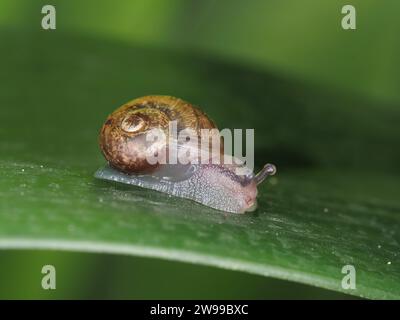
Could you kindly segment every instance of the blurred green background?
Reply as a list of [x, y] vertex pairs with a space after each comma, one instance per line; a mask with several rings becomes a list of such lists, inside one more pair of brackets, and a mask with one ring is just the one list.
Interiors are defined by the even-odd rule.
[[[350, 2], [357, 8], [357, 31], [345, 31], [341, 29], [341, 7], [349, 1], [281, 0], [222, 1], [156, 0], [137, 1], [133, 0], [107, 1], [103, 0], [63, 1], [1, 0], [0, 5], [0, 31], [3, 37], [13, 38], [15, 43], [32, 41], [31, 35], [40, 32], [41, 7], [46, 4], [56, 5], [57, 13], [57, 29], [53, 35], [62, 35], [61, 40], [78, 34], [82, 40], [111, 41], [135, 47], [165, 50], [172, 56], [177, 51], [177, 58], [182, 53], [205, 57], [275, 74], [288, 79], [299, 79], [303, 82], [372, 101], [383, 101], [382, 108], [395, 108], [400, 102], [400, 41], [398, 41], [400, 1], [354, 0]], [[0, 256], [0, 298], [285, 298], [336, 298], [345, 296], [340, 294], [296, 284], [230, 271], [151, 259], [95, 254], [29, 251], [1, 251]], [[40, 289], [40, 269], [43, 264], [53, 264], [58, 268], [57, 291], [45, 292]], [[3, 41], [2, 52], [11, 55], [21, 55], [30, 53], [13, 52], [13, 48], [5, 47]], [[49, 54], [56, 48], [43, 48]]]
[[[269, 70], [273, 70], [298, 78], [335, 87], [351, 92], [392, 101], [400, 101], [400, 68], [399, 64], [400, 46], [398, 39], [400, 3], [395, 0], [352, 0], [350, 4], [355, 5], [357, 12], [357, 31], [344, 31], [341, 27], [341, 8], [350, 1], [285, 0], [281, 1], [265, 0], [253, 0], [244, 2], [239, 0], [226, 1], [150, 0], [146, 1], [122, 0], [116, 2], [100, 0], [66, 1], [51, 1], [57, 8], [57, 32], [72, 32], [123, 41], [131, 44], [167, 48], [211, 54], [226, 60], [231, 60]], [[28, 30], [37, 30], [40, 26], [41, 17], [40, 10], [45, 1], [3, 0], [0, 4], [0, 26], [22, 28]]]

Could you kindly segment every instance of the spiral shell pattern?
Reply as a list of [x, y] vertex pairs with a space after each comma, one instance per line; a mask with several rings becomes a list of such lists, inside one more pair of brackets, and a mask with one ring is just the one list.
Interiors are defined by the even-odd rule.
[[[157, 169], [159, 164], [151, 164], [147, 161], [146, 154], [147, 147], [145, 134], [154, 128], [158, 128], [163, 130], [167, 136], [170, 121], [177, 121], [177, 132], [188, 127], [196, 131], [200, 137], [200, 129], [213, 129], [217, 127], [212, 120], [203, 112], [198, 108], [189, 103], [178, 98], [167, 96], [146, 96], [131, 101], [123, 105], [111, 114], [108, 117], [101, 129], [99, 137], [99, 142], [102, 153], [111, 166], [125, 173], [134, 174], [151, 172]], [[160, 151], [167, 146], [159, 146]]]

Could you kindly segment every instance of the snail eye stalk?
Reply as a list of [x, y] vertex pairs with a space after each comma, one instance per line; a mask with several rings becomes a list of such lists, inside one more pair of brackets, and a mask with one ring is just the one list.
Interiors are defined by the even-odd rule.
[[266, 164], [260, 172], [255, 176], [255, 180], [257, 184], [258, 185], [264, 181], [268, 176], [271, 176], [275, 174], [276, 172], [276, 167], [272, 164]]

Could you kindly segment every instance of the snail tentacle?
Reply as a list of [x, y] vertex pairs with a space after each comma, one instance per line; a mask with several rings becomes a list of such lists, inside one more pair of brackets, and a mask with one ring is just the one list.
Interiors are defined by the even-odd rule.
[[272, 164], [268, 164], [270, 163], [266, 164], [260, 172], [256, 174], [255, 178], [254, 178], [257, 184], [258, 185], [262, 183], [268, 176], [271, 176], [275, 174], [276, 172], [276, 167]]

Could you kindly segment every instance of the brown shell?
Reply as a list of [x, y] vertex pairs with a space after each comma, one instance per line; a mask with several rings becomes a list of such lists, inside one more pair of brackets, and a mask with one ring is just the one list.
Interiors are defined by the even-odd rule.
[[209, 129], [217, 128], [212, 120], [208, 118], [206, 114], [196, 107], [187, 102], [175, 97], [167, 96], [146, 96], [131, 101], [125, 104], [109, 115], [100, 132], [99, 143], [103, 154], [108, 162], [114, 167], [126, 173], [139, 173], [150, 172], [157, 168], [157, 164], [153, 165], [149, 164], [145, 156], [146, 145], [145, 142], [145, 133], [154, 128], [159, 128], [168, 133], [169, 122], [176, 120], [178, 132], [185, 128], [190, 128], [196, 131], [200, 136], [200, 129], [204, 128]]

